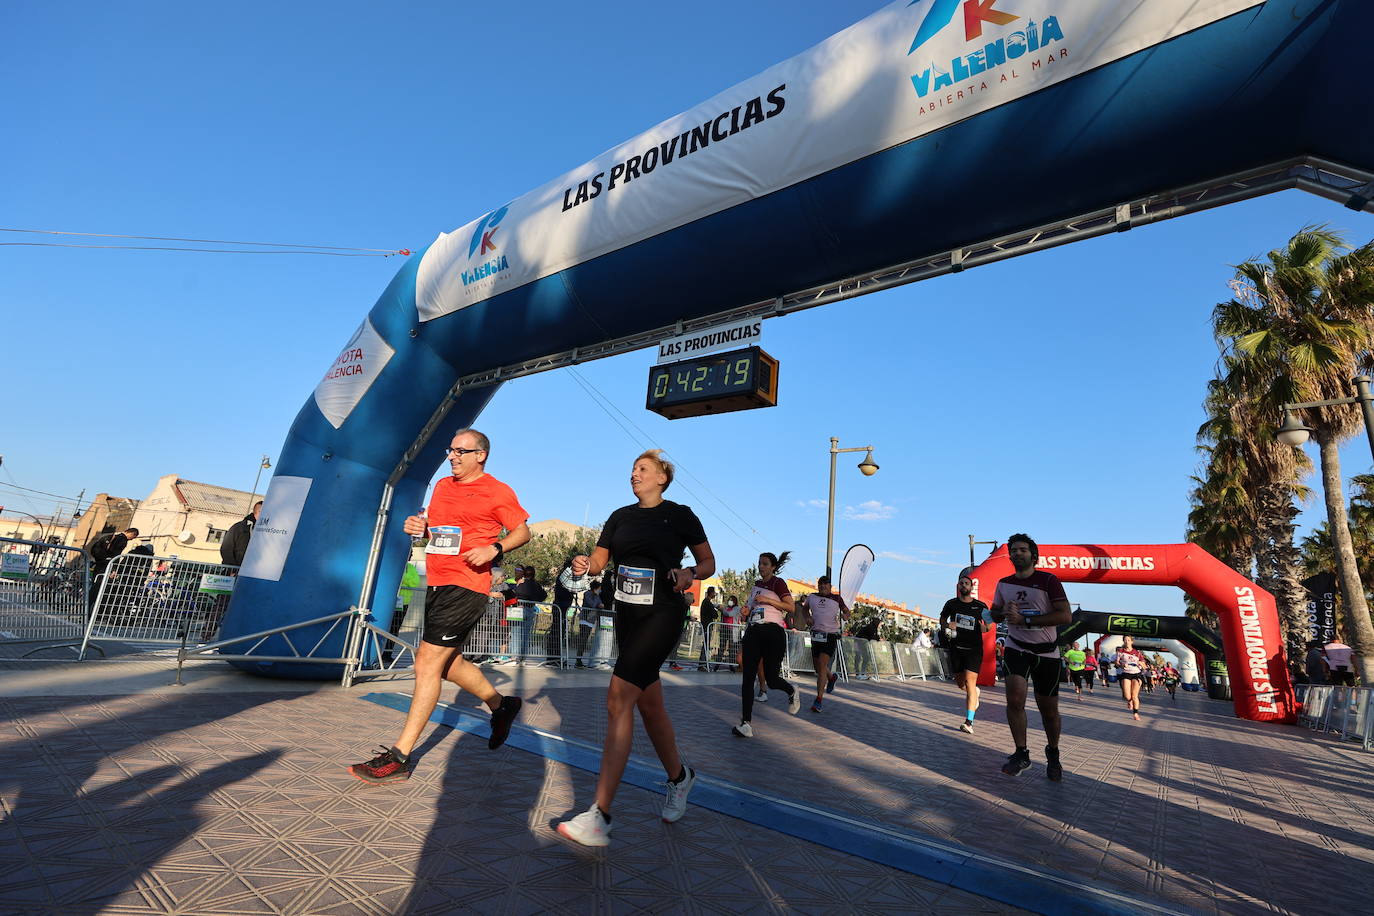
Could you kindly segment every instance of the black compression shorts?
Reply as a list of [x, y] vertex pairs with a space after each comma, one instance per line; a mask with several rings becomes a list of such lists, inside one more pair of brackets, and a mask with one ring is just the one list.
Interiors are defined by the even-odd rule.
[[425, 619], [422, 641], [447, 648], [463, 648], [473, 628], [482, 618], [490, 607], [489, 596], [457, 585], [439, 585], [426, 588], [425, 607]]
[[978, 675], [982, 666], [983, 652], [961, 648], [956, 646], [950, 650], [949, 655], [952, 673], [957, 674], [966, 671], [971, 671]]
[[613, 674], [643, 690], [659, 680], [660, 667], [679, 645], [685, 622], [682, 609], [645, 607], [617, 602], [615, 624], [618, 653]]
[[1030, 681], [1037, 696], [1056, 696], [1059, 689], [1062, 659], [1055, 657], [1045, 657], [1009, 647], [1004, 652], [1004, 661], [1008, 675], [1017, 676]]
[[838, 651], [839, 634], [828, 634], [827, 638], [822, 639], [818, 639], [814, 631], [811, 636], [811, 652], [813, 660], [823, 654], [828, 655], [833, 659]]

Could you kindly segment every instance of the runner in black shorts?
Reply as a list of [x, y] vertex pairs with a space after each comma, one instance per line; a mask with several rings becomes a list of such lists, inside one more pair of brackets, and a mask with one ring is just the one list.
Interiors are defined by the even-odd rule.
[[[663, 494], [672, 481], [675, 468], [655, 449], [644, 452], [633, 465], [630, 481], [637, 503], [617, 509], [606, 522], [592, 555], [573, 557], [571, 569], [577, 576], [602, 573], [614, 578], [615, 627], [619, 653], [607, 695], [607, 727], [594, 804], [588, 810], [558, 825], [559, 834], [587, 846], [608, 846], [611, 828], [611, 806], [631, 752], [635, 708], [667, 775], [667, 797], [660, 817], [670, 824], [683, 816], [696, 773], [681, 760], [672, 723], [665, 705], [659, 670], [679, 643], [688, 609], [683, 593], [693, 581], [712, 577], [716, 564], [701, 523], [690, 508], [664, 499]], [[680, 568], [684, 550], [691, 550], [696, 565]]]
[[817, 678], [817, 692], [811, 710], [814, 714], [822, 712], [823, 693], [833, 692], [837, 677], [830, 666], [838, 651], [838, 641], [842, 627], [842, 620], [848, 617], [849, 611], [843, 599], [832, 591], [830, 577], [822, 575], [817, 582], [817, 593], [805, 597], [805, 603], [812, 619], [811, 640], [811, 651]]
[[1030, 766], [1025, 705], [1029, 680], [1033, 688], [1047, 738], [1046, 757], [1046, 777], [1057, 782], [1063, 775], [1058, 746], [1061, 728], [1058, 698], [1061, 664], [1057, 642], [1057, 627], [1072, 622], [1072, 611], [1060, 581], [1050, 573], [1035, 568], [1039, 556], [1038, 547], [1028, 535], [1017, 533], [1008, 538], [1008, 556], [1016, 571], [998, 582], [991, 613], [994, 622], [1007, 622], [1007, 641], [1005, 649], [1007, 717], [1016, 748], [1001, 769], [1008, 775], [1018, 775]]
[[974, 567], [966, 567], [959, 575], [957, 582], [957, 596], [946, 602], [940, 614], [939, 623], [945, 634], [945, 643], [948, 647], [954, 681], [961, 686], [966, 695], [964, 720], [959, 727], [961, 731], [971, 734], [980, 694], [977, 682], [983, 659], [983, 639], [988, 627], [983, 614], [988, 610], [987, 605], [972, 596], [973, 586], [972, 575]]

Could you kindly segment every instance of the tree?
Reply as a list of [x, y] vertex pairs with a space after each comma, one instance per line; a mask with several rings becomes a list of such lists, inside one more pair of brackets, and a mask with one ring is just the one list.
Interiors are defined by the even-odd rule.
[[528, 543], [510, 552], [503, 561], [504, 566], [526, 565], [534, 567], [536, 581], [546, 588], [550, 588], [559, 571], [568, 558], [577, 554], [589, 555], [595, 547], [600, 532], [600, 528], [573, 532], [552, 532], [534, 535]]
[[730, 568], [718, 571], [717, 575], [721, 583], [722, 600], [734, 595], [742, 607], [746, 603], [755, 582], [758, 578], [757, 566], [752, 566], [741, 572]]
[[[1215, 307], [1213, 318], [1215, 332], [1245, 374], [1270, 426], [1278, 419], [1284, 403], [1338, 399], [1347, 396], [1351, 376], [1374, 363], [1374, 242], [1351, 252], [1339, 235], [1323, 227], [1308, 227], [1295, 234], [1284, 248], [1269, 252], [1267, 259], [1241, 263], [1231, 286], [1236, 297]], [[1349, 631], [1360, 656], [1361, 674], [1365, 683], [1374, 683], [1374, 631], [1349, 529], [1339, 461], [1339, 443], [1359, 431], [1362, 420], [1356, 405], [1334, 405], [1306, 409], [1302, 413], [1319, 447], [1322, 486]]]

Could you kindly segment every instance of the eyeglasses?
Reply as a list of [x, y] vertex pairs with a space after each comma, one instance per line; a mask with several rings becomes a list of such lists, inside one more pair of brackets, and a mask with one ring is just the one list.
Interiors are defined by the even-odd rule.
[[454, 448], [446, 448], [446, 453], [450, 456], [456, 455], [460, 457], [464, 455], [485, 451], [484, 449], [476, 449]]

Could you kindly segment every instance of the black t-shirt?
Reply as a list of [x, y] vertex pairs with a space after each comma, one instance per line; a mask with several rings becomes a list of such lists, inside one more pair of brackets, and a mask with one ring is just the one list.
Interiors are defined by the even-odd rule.
[[515, 596], [520, 600], [535, 603], [544, 602], [547, 597], [547, 593], [535, 579], [525, 579], [516, 585], [514, 589]]
[[983, 633], [988, 629], [982, 615], [988, 609], [986, 604], [976, 599], [966, 603], [956, 597], [947, 601], [943, 607], [939, 619], [942, 630], [952, 624], [956, 631], [952, 642], [945, 643], [953, 648], [983, 652]]
[[700, 608], [700, 619], [704, 627], [718, 620], [720, 615], [715, 603], [708, 599], [703, 599]]
[[686, 596], [675, 591], [669, 572], [680, 567], [684, 549], [705, 542], [707, 538], [700, 521], [689, 507], [665, 500], [657, 506], [647, 509], [635, 505], [625, 506], [613, 512], [603, 527], [597, 546], [610, 552], [612, 560], [604, 573], [615, 580], [615, 598], [618, 611], [630, 607], [651, 607], [683, 614], [686, 606]]

